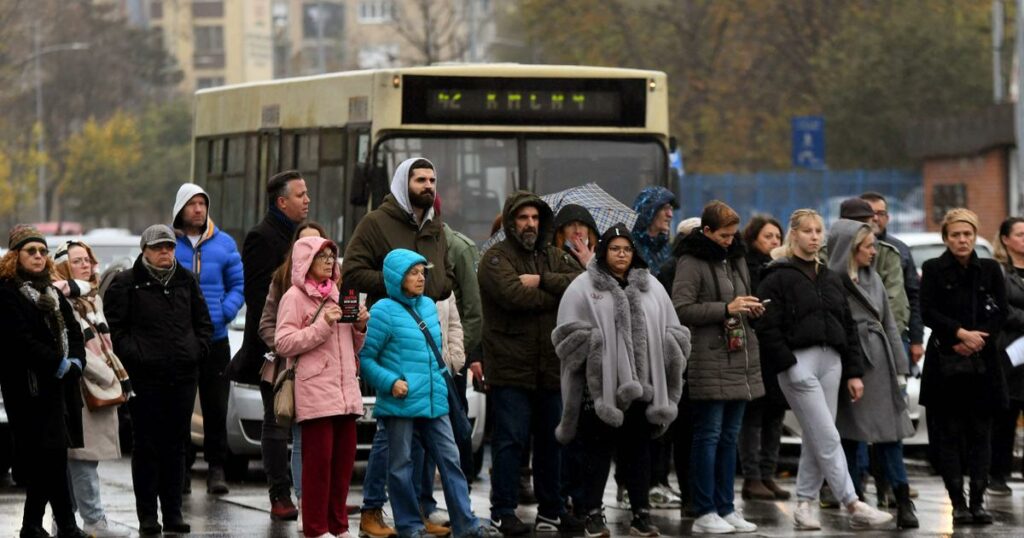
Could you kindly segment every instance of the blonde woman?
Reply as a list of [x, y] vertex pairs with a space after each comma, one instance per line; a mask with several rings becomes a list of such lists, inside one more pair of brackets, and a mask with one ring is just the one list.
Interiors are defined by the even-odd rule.
[[766, 310], [757, 327], [764, 365], [777, 374], [782, 391], [800, 423], [803, 433], [803, 442], [797, 478], [795, 522], [798, 530], [814, 530], [822, 528], [811, 509], [822, 484], [825, 480], [849, 511], [851, 529], [865, 529], [889, 522], [893, 517], [858, 500], [835, 424], [840, 387], [843, 383], [851, 401], [858, 401], [863, 393], [862, 377], [864, 369], [856, 328], [849, 309], [840, 276], [819, 263], [818, 257], [824, 238], [823, 220], [816, 211], [801, 208], [792, 214], [787, 235], [779, 257], [764, 270], [757, 294]]

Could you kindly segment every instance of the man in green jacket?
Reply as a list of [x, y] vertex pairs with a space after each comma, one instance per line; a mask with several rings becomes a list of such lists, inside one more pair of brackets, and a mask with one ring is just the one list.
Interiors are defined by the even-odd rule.
[[564, 510], [560, 494], [561, 448], [553, 433], [561, 415], [560, 364], [551, 340], [561, 296], [570, 283], [581, 271], [567, 253], [551, 245], [553, 214], [549, 206], [534, 193], [519, 191], [508, 196], [502, 213], [505, 239], [491, 247], [481, 258], [478, 274], [484, 314], [483, 340], [485, 380], [491, 388], [489, 404], [493, 406], [494, 427], [492, 439], [493, 469], [492, 475], [491, 516], [495, 526], [506, 536], [528, 534], [532, 529], [515, 515], [519, 496], [521, 456], [533, 433], [534, 490], [539, 504], [534, 531], [555, 532], [573, 526]]
[[436, 301], [446, 299], [452, 292], [454, 272], [447, 258], [448, 245], [442, 226], [433, 209], [437, 178], [434, 166], [429, 160], [417, 157], [405, 160], [397, 168], [393, 176], [390, 192], [379, 206], [364, 217], [358, 224], [346, 249], [343, 262], [343, 285], [367, 294], [371, 303], [387, 296], [383, 276], [383, 262], [386, 255], [394, 249], [403, 248], [422, 254], [433, 266], [426, 281], [425, 295]]

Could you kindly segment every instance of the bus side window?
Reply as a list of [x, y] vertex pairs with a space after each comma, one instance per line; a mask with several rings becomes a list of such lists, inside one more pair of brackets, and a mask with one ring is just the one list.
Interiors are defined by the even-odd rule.
[[329, 236], [343, 247], [344, 235], [343, 225], [344, 219], [345, 165], [346, 146], [345, 133], [340, 129], [324, 129], [320, 131], [319, 148], [319, 185], [314, 203], [318, 220], [327, 228]]

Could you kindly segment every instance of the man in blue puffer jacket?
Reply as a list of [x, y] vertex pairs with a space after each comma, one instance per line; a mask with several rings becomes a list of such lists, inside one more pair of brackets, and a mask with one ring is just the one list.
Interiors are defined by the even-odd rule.
[[390, 450], [388, 488], [397, 529], [401, 537], [424, 535], [425, 530], [413, 484], [413, 465], [411, 454], [413, 436], [417, 435], [437, 464], [455, 537], [484, 536], [487, 532], [471, 512], [468, 485], [460, 466], [459, 455], [448, 415], [447, 387], [442, 370], [424, 334], [405, 306], [411, 307], [422, 320], [439, 351], [442, 341], [436, 306], [432, 299], [423, 295], [428, 274], [426, 258], [410, 250], [396, 248], [384, 258], [383, 273], [388, 298], [378, 301], [371, 309], [365, 342], [360, 354], [362, 376], [378, 391], [373, 415], [384, 420]]
[[[222, 373], [230, 360], [230, 349], [227, 332], [227, 327], [244, 303], [243, 286], [244, 281], [242, 261], [235, 242], [230, 236], [217, 228], [209, 217], [210, 197], [200, 186], [186, 182], [178, 190], [172, 215], [172, 226], [177, 234], [176, 260], [181, 266], [193, 272], [197, 279], [208, 308], [214, 331], [209, 357], [201, 369], [198, 382], [198, 389], [203, 416], [204, 432], [204, 457], [208, 464], [207, 491], [213, 494], [227, 494], [228, 490], [224, 474], [224, 465], [227, 455], [226, 413], [230, 386], [229, 381]], [[190, 492], [189, 480], [186, 475], [185, 491]]]

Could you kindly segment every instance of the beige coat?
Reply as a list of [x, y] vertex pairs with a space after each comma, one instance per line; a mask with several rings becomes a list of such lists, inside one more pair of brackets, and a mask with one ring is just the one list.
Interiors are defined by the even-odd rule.
[[448, 299], [436, 302], [442, 337], [442, 351], [443, 359], [451, 371], [456, 375], [465, 366], [466, 358], [463, 328], [457, 307], [456, 297], [453, 293]]
[[[69, 450], [68, 457], [74, 460], [97, 461], [117, 459], [121, 457], [119, 442], [119, 426], [116, 406], [111, 406], [92, 411], [86, 406], [82, 406], [82, 417], [84, 440], [83, 448]], [[103, 351], [113, 354], [108, 333], [97, 334], [95, 327], [107, 325], [103, 312], [102, 300], [98, 295], [87, 298], [77, 298], [73, 301], [89, 301], [94, 309], [92, 321], [83, 319], [80, 308], [73, 308], [76, 317], [85, 333], [94, 336], [85, 342], [86, 360], [83, 376], [93, 383], [106, 388], [120, 382], [103, 355]]]

